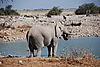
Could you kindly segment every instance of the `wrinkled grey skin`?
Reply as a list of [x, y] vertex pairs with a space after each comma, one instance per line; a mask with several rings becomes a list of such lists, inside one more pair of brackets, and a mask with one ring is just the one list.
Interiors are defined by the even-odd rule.
[[46, 46], [48, 49], [48, 57], [52, 57], [56, 56], [56, 52], [58, 44], [58, 38], [62, 38], [67, 39], [66, 36], [67, 33], [64, 31], [64, 26], [60, 24], [34, 24], [36, 25], [32, 25], [34, 26], [28, 31], [26, 36], [28, 44], [30, 51], [30, 56], [34, 56], [34, 50], [37, 50], [37, 55], [36, 53], [37, 57], [40, 57], [41, 56], [41, 52], [42, 48]]

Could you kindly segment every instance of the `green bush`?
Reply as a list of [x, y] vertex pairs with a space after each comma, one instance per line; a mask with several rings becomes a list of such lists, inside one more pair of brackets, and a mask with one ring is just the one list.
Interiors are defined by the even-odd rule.
[[20, 15], [14, 10], [5, 10], [4, 14], [5, 12], [5, 15]]
[[60, 15], [62, 13], [62, 9], [60, 9], [57, 7], [53, 7], [48, 13], [47, 15]]
[[19, 15], [19, 13], [14, 10], [10, 9], [12, 8], [12, 5], [9, 5], [5, 7], [5, 10], [4, 8], [0, 8], [0, 15]]
[[12, 6], [13, 5], [7, 5], [5, 8], [5, 10], [11, 10]]
[[87, 3], [89, 4], [84, 4], [80, 6], [79, 7], [75, 12], [75, 14], [79, 15], [82, 14], [95, 14], [99, 13], [98, 7], [93, 3]]
[[5, 12], [4, 8], [0, 8], [0, 15], [5, 15], [5, 13], [3, 12]]
[[99, 12], [100, 15], [100, 7], [97, 7], [97, 9]]

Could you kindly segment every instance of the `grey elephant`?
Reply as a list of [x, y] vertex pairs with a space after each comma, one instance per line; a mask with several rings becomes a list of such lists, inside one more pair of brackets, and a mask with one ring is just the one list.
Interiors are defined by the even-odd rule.
[[53, 24], [34, 24], [32, 28], [28, 31], [26, 36], [28, 44], [30, 51], [30, 56], [34, 56], [34, 50], [37, 50], [37, 55], [36, 53], [37, 57], [40, 57], [41, 56], [41, 52], [42, 48], [46, 46], [48, 49], [48, 57], [52, 57], [56, 56], [56, 52], [58, 44], [58, 39], [60, 38], [64, 38], [62, 39], [67, 40], [68, 33], [65, 31], [64, 25], [60, 24], [56, 24], [52, 23]]

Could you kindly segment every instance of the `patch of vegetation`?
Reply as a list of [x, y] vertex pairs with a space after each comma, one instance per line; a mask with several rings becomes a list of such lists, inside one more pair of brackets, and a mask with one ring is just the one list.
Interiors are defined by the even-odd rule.
[[12, 8], [12, 5], [9, 5], [4, 8], [0, 8], [0, 15], [19, 15], [19, 13], [14, 10], [10, 9]]
[[0, 28], [4, 29], [5, 28], [10, 28], [10, 25], [6, 26], [4, 22], [3, 24], [0, 24]]
[[79, 58], [86, 59], [94, 58], [94, 55], [90, 52], [93, 51], [89, 48], [79, 48], [70, 46], [66, 46], [66, 48], [65, 46], [61, 52], [61, 56], [64, 57]]
[[84, 4], [80, 6], [79, 7], [75, 12], [76, 15], [87, 14], [96, 14], [100, 13], [100, 7], [98, 7], [93, 3], [86, 3], [88, 4]]
[[59, 9], [58, 7], [54, 7], [48, 12], [47, 16], [54, 15], [60, 15], [62, 13], [62, 9]]

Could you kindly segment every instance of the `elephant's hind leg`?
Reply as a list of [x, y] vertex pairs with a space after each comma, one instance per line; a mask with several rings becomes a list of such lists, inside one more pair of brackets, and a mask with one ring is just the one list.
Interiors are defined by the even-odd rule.
[[29, 57], [35, 57], [34, 54], [34, 48], [33, 48], [31, 43], [29, 41], [29, 43], [30, 55]]
[[30, 47], [30, 53], [29, 57], [35, 57], [34, 54], [34, 49], [31, 49]]
[[52, 57], [56, 57], [56, 53], [58, 44], [57, 40], [54, 40], [52, 50]]
[[30, 51], [30, 53], [29, 57], [35, 57], [34, 54], [35, 53]]

